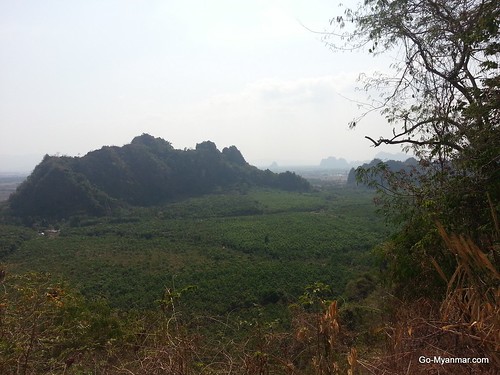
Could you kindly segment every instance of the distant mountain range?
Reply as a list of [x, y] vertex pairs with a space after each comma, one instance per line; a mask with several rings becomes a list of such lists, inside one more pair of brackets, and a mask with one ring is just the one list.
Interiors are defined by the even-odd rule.
[[375, 156], [374, 159], [379, 159], [383, 161], [387, 161], [391, 160], [396, 161], [406, 161], [410, 158], [412, 158], [412, 155], [407, 155], [409, 154], [398, 152], [400, 153], [392, 153], [381, 151], [382, 152], [378, 152]]
[[[343, 158], [337, 158], [332, 156], [321, 160], [320, 164], [320, 168], [331, 169], [348, 169], [355, 168], [365, 163], [367, 163], [370, 161], [353, 161], [349, 162]], [[394, 160], [397, 161], [403, 161], [407, 160], [410, 156], [406, 154], [402, 153], [389, 153], [384, 151], [377, 153], [374, 159], [378, 159], [382, 161]]]
[[9, 199], [8, 204], [13, 216], [39, 218], [63, 218], [75, 215], [104, 215], [126, 205], [139, 206], [157, 205], [175, 199], [231, 189], [241, 186], [265, 186], [288, 190], [307, 191], [311, 187], [306, 180], [292, 172], [274, 173], [268, 170], [264, 171], [248, 164], [236, 146], [226, 147], [220, 152], [214, 143], [209, 141], [198, 143], [195, 150], [176, 150], [168, 141], [144, 134], [133, 139], [131, 143], [121, 147], [105, 146], [82, 157], [54, 156], [46, 155], [42, 161]]
[[319, 167], [321, 168], [328, 169], [349, 169], [358, 165], [362, 163], [363, 162], [348, 162], [346, 159], [342, 158], [337, 158], [332, 156], [321, 160]]
[[[419, 166], [418, 162], [415, 158], [411, 157], [404, 161], [394, 160], [382, 160], [377, 158], [372, 160], [368, 163], [365, 163], [360, 167], [366, 170], [371, 168], [376, 167], [382, 162], [386, 165], [388, 170], [393, 172], [397, 172], [402, 171], [409, 172], [413, 169]], [[356, 174], [356, 169], [352, 168], [348, 174], [347, 183], [349, 185], [357, 185]], [[384, 176], [380, 175], [375, 176], [371, 176], [377, 181], [382, 182]]]

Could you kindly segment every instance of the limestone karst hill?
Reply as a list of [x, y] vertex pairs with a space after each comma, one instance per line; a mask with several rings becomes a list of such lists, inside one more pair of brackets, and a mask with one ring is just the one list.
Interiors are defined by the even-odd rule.
[[207, 141], [197, 144], [195, 149], [180, 150], [174, 149], [168, 141], [143, 133], [124, 146], [105, 146], [98, 150], [92, 151], [82, 157], [52, 156], [46, 155], [32, 173], [10, 198], [8, 204], [13, 215], [21, 217], [46, 218], [63, 218], [78, 214], [93, 215], [103, 215], [111, 213], [117, 208], [129, 205], [136, 206], [150, 206], [177, 199], [233, 189], [243, 186], [256, 186], [271, 187], [294, 191], [306, 191], [311, 187], [306, 180], [290, 172], [276, 174], [268, 170], [263, 171], [247, 163], [239, 150], [234, 145], [219, 151], [213, 142]]

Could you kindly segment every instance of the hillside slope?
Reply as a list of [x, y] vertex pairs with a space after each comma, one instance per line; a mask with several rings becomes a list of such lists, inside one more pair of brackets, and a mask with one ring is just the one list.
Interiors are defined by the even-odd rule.
[[168, 141], [146, 134], [133, 138], [131, 143], [122, 147], [106, 146], [91, 152], [82, 157], [60, 157], [47, 155], [27, 179], [10, 198], [8, 203], [13, 216], [40, 218], [63, 218], [78, 214], [95, 215], [104, 215], [112, 212], [116, 208], [128, 205], [139, 206], [150, 206], [185, 197], [195, 196], [216, 191], [222, 191], [244, 185], [273, 187], [293, 191], [306, 191], [311, 187], [306, 180], [290, 172], [275, 174], [268, 170], [262, 171], [248, 164], [238, 149], [234, 145], [219, 151], [214, 143], [209, 141], [198, 143], [195, 150], [176, 150]]
[[393, 172], [401, 172], [410, 173], [412, 169], [417, 169], [419, 168], [417, 160], [411, 157], [405, 161], [391, 160], [383, 161], [377, 158], [368, 163], [364, 163], [364, 164], [357, 168], [351, 168], [347, 180], [347, 184], [351, 186], [357, 185], [358, 183], [356, 176], [358, 169], [366, 170], [370, 172], [371, 179], [381, 184], [384, 178], [380, 168], [383, 166], [382, 169], [386, 169]]

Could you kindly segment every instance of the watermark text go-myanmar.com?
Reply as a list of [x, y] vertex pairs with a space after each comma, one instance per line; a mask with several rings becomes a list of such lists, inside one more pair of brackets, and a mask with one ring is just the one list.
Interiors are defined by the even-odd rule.
[[422, 364], [442, 364], [440, 365], [449, 364], [489, 364], [489, 358], [473, 357], [451, 357], [431, 356], [433, 357], [420, 356], [417, 361]]

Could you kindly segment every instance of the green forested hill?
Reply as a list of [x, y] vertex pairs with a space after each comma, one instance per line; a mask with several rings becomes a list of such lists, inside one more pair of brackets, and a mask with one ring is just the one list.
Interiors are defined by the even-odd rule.
[[274, 187], [292, 191], [305, 191], [310, 188], [309, 183], [295, 174], [288, 172], [278, 174], [260, 170], [248, 164], [234, 145], [219, 151], [213, 142], [208, 141], [198, 144], [194, 150], [175, 150], [168, 141], [144, 134], [133, 139], [131, 143], [121, 147], [104, 147], [99, 150], [93, 151], [82, 157], [60, 157], [47, 155], [28, 178], [9, 199], [9, 205], [14, 216], [38, 218], [63, 218], [78, 214], [103, 215], [125, 205], [148, 206], [183, 197], [194, 196], [220, 190], [224, 191], [241, 185]]
[[379, 173], [384, 170], [390, 173], [411, 173], [412, 170], [419, 170], [418, 162], [415, 158], [411, 157], [404, 161], [388, 160], [384, 162], [380, 159], [374, 159], [368, 163], [365, 163], [357, 168], [351, 168], [347, 180], [347, 184], [352, 186], [358, 184], [356, 176], [358, 170], [366, 171], [365, 174], [369, 174], [369, 180], [375, 183], [382, 183], [384, 179], [387, 179], [387, 173]]

